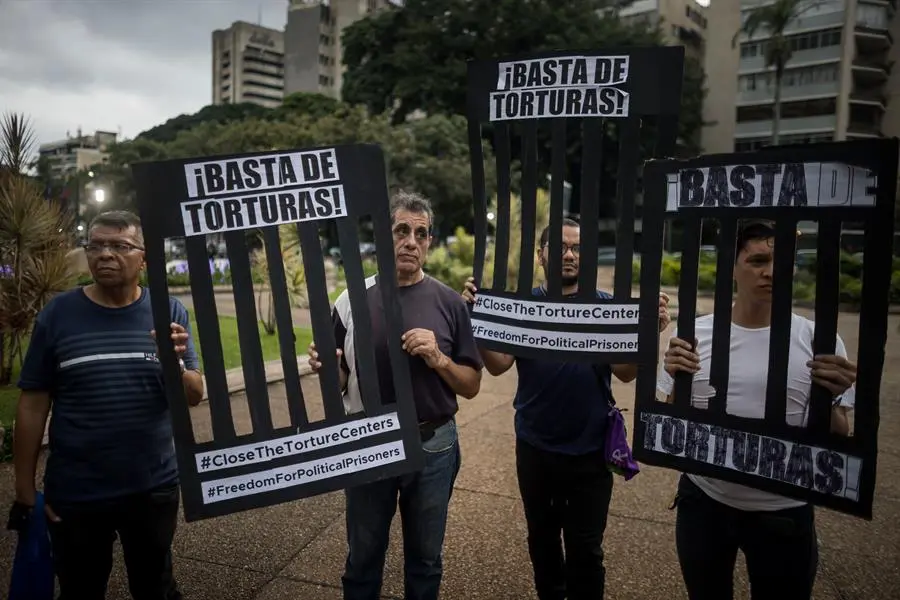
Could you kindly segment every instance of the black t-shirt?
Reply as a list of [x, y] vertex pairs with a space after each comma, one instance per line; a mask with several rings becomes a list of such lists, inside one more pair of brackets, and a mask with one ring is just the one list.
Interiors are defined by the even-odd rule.
[[[470, 317], [465, 301], [459, 294], [444, 284], [426, 275], [423, 280], [415, 284], [398, 288], [402, 314], [404, 332], [417, 328], [427, 329], [433, 332], [441, 351], [455, 363], [481, 370], [483, 363], [473, 335]], [[456, 394], [435, 370], [431, 369], [421, 357], [408, 355], [414, 398], [419, 422], [432, 421], [454, 415], [458, 410]], [[377, 282], [367, 289], [367, 298], [373, 333], [372, 340], [356, 339], [357, 345], [370, 343], [374, 345], [380, 395], [384, 404], [396, 402], [388, 346], [388, 337], [380, 288]], [[335, 338], [339, 349], [343, 349], [346, 335], [346, 327], [335, 310], [333, 317]], [[365, 386], [369, 383], [361, 380], [360, 385]]]

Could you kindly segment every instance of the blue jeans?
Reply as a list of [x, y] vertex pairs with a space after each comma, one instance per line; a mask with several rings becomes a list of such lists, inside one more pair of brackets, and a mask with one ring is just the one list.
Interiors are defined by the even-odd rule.
[[379, 481], [346, 490], [346, 522], [349, 550], [342, 579], [344, 600], [376, 600], [380, 597], [383, 579], [383, 572], [391, 525], [399, 499], [404, 546], [405, 600], [437, 600], [442, 576], [442, 553], [449, 503], [461, 460], [456, 422], [452, 420], [436, 429], [433, 437], [424, 443], [425, 465], [421, 471]]

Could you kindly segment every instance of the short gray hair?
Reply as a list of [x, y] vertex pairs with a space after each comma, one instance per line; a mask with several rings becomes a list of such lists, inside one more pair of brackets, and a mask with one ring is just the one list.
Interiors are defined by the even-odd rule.
[[390, 204], [390, 212], [392, 224], [394, 222], [395, 216], [397, 211], [403, 210], [414, 213], [423, 213], [427, 215], [429, 224], [429, 229], [433, 226], [434, 220], [434, 214], [429, 200], [420, 194], [404, 190], [400, 190], [392, 196]]
[[91, 231], [95, 227], [107, 227], [121, 231], [134, 227], [136, 231], [136, 238], [143, 244], [143, 236], [141, 220], [135, 213], [129, 211], [119, 210], [114, 211], [107, 211], [96, 216], [89, 224], [88, 231]]

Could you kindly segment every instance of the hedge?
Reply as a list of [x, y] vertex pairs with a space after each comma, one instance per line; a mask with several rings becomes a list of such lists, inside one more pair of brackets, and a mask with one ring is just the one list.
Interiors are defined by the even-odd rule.
[[[863, 261], [858, 257], [842, 251], [840, 258], [839, 301], [849, 305], [857, 305], [861, 302]], [[794, 300], [811, 301], [815, 296], [815, 261], [813, 260], [797, 270], [794, 279]], [[715, 289], [716, 275], [715, 253], [701, 253], [698, 271], [698, 291], [711, 292]], [[662, 261], [661, 285], [675, 287], [679, 285], [681, 265], [680, 258], [666, 254]], [[900, 304], [900, 257], [894, 257], [890, 291], [890, 304]], [[640, 283], [640, 261], [635, 260], [633, 271], [633, 282]]]

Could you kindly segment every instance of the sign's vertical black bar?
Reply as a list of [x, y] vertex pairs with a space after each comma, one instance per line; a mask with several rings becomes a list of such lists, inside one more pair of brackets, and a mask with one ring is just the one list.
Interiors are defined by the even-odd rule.
[[[665, 222], [666, 193], [667, 185], [666, 174], [659, 163], [649, 162], [644, 169], [644, 200], [643, 229], [644, 241], [640, 282], [640, 289], [654, 290], [659, 289], [662, 263], [662, 235]], [[656, 395], [656, 360], [646, 360], [658, 357], [658, 345], [659, 338], [658, 319], [640, 319], [639, 332], [639, 339], [642, 344], [644, 340], [657, 340], [649, 349], [640, 344], [638, 350], [641, 359], [638, 363], [638, 374], [635, 384], [634, 447], [637, 453], [642, 450], [645, 428], [640, 418], [643, 411], [652, 411]], [[653, 314], [658, 304], [658, 299], [651, 294], [640, 294], [640, 315]]]
[[[310, 316], [316, 348], [322, 367], [319, 371], [319, 379], [326, 421], [336, 421], [344, 418], [344, 413], [336, 352], [336, 345], [331, 318], [331, 307], [327, 291], [327, 283], [322, 249], [319, 237], [318, 222], [300, 222], [297, 226], [307, 283], [308, 297]], [[355, 252], [360, 252], [357, 245]]]
[[495, 155], [498, 187], [497, 192], [497, 207], [495, 235], [494, 270], [492, 289], [497, 292], [505, 292], [507, 285], [507, 279], [510, 233], [510, 169], [511, 157], [509, 124], [503, 122], [494, 123], [495, 145]]
[[[301, 386], [297, 356], [296, 341], [293, 324], [290, 299], [278, 226], [271, 226], [262, 228], [262, 233], [266, 252], [270, 286], [270, 300], [273, 304], [279, 342], [280, 353], [284, 377], [284, 384], [289, 416], [292, 428], [308, 425], [308, 417]], [[285, 248], [284, 252], [300, 252], [299, 247]]]
[[[410, 398], [410, 402], [395, 402], [386, 406], [397, 411], [403, 438], [404, 449], [410, 462], [414, 464], [423, 459], [418, 423], [418, 417], [412, 385], [409, 356], [403, 349], [400, 335], [391, 334], [387, 341], [387, 347], [394, 390], [398, 398]], [[376, 258], [378, 271], [377, 282], [382, 302], [383, 315], [378, 316], [383, 319], [386, 332], [404, 332], [404, 309], [400, 304], [394, 252], [378, 252]], [[392, 218], [386, 206], [384, 210], [376, 209], [371, 212], [372, 224], [376, 247], [381, 248], [388, 248], [392, 246]], [[374, 199], [387, 196], [388, 185], [386, 179], [386, 174], [383, 169], [373, 170], [369, 188]], [[378, 147], [368, 146], [366, 153], [375, 156], [381, 164], [385, 161], [383, 155]]]
[[249, 252], [245, 230], [228, 231], [224, 234], [232, 277], [232, 285], [246, 394], [253, 431], [252, 436], [256, 439], [267, 439], [273, 431], [273, 427], [267, 385], [264, 360], [261, 343]]
[[[359, 241], [356, 219], [342, 218], [337, 220], [337, 230], [347, 283], [347, 287], [354, 324], [354, 335], [355, 361], [358, 368], [358, 378], [360, 382], [378, 382], [374, 344], [369, 340], [365, 339], [373, 330], [367, 299], [365, 275], [359, 250]], [[360, 395], [367, 416], [373, 416], [383, 413], [382, 402], [379, 385], [360, 385]]]
[[481, 127], [475, 114], [468, 114], [468, 140], [469, 144], [472, 190], [474, 205], [474, 230], [475, 244], [473, 274], [476, 286], [480, 287], [482, 281], [486, 251], [487, 232], [485, 174], [483, 150], [481, 136]]
[[[839, 298], [841, 220], [836, 216], [818, 221], [816, 260], [815, 329], [813, 347], [815, 354], [834, 354], [837, 334]], [[813, 384], [810, 391], [807, 428], [815, 434], [825, 437], [829, 435], [831, 423], [831, 394], [826, 388]]]
[[548, 294], [551, 298], [562, 299], [562, 228], [564, 201], [564, 186], [566, 170], [566, 118], [554, 118], [552, 122], [552, 128], [551, 189], [550, 200], [548, 262], [547, 286]]
[[[683, 244], [680, 275], [678, 286], [678, 312], [677, 325], [678, 337], [692, 344], [694, 343], [698, 276], [701, 236], [703, 219], [692, 215], [689, 208], [678, 213], [683, 219]], [[674, 378], [674, 402], [678, 407], [686, 408], [691, 406], [692, 392], [692, 374], [679, 371]]]
[[662, 115], [656, 120], [657, 124], [657, 136], [654, 156], [660, 158], [666, 158], [674, 156], [677, 144], [678, 128], [678, 114], [674, 115]]
[[[709, 402], [708, 410], [714, 413], [726, 414], [730, 361], [730, 352], [733, 291], [733, 285], [720, 284], [715, 287], [713, 332], [710, 368], [710, 385], [715, 391], [715, 395]], [[732, 282], [734, 272], [737, 234], [737, 218], [732, 216], [724, 216], [719, 219], [719, 230], [717, 250], [716, 280], [720, 282]]]
[[898, 146], [900, 142], [896, 137], [877, 141], [872, 152], [878, 159], [870, 162], [877, 164], [876, 205], [872, 215], [866, 220], [864, 241], [866, 250], [862, 275], [862, 301], [860, 309], [859, 326], [859, 337], [868, 341], [858, 347], [857, 363], [867, 367], [859, 371], [856, 383], [856, 395], [854, 427], [854, 437], [860, 441], [863, 459], [860, 498], [861, 514], [871, 519], [877, 460], [878, 430], [880, 415], [879, 398], [888, 330], [889, 293], [892, 268], [892, 252], [888, 251], [893, 240], [898, 172]]
[[164, 242], [160, 236], [152, 235], [145, 238], [145, 252], [151, 285], [151, 307], [156, 332], [160, 331], [160, 322], [165, 323], [164, 335], [157, 335], [159, 355], [163, 370], [173, 427], [173, 433], [178, 439], [193, 445], [195, 440], [189, 408], [178, 370], [176, 358], [169, 334], [172, 320], [169, 299]]
[[598, 251], [600, 186], [603, 169], [603, 142], [607, 124], [605, 119], [586, 118], [582, 120], [582, 153], [580, 219], [580, 244], [581, 248], [579, 276], [579, 295], [582, 299], [592, 302], [596, 300], [597, 280], [597, 261]]
[[793, 271], [796, 254], [797, 219], [786, 214], [775, 221], [774, 258], [772, 278], [773, 289], [772, 294], [771, 317], [765, 419], [766, 423], [775, 426], [781, 426], [786, 422], [788, 367], [791, 335], [793, 288]]
[[517, 294], [525, 296], [530, 295], [534, 278], [534, 263], [536, 232], [537, 160], [537, 136], [538, 122], [535, 118], [522, 122], [522, 180], [521, 203], [521, 245], [519, 275], [517, 290]]
[[185, 237], [185, 245], [189, 268], [192, 299], [194, 306], [202, 306], [203, 310], [195, 310], [194, 315], [198, 330], [195, 334], [195, 345], [198, 340], [203, 359], [203, 369], [210, 413], [213, 438], [216, 442], [226, 443], [236, 439], [236, 434], [224, 360], [218, 312], [210, 269], [207, 249], [204, 235]]
[[632, 115], [619, 122], [617, 129], [619, 141], [619, 161], [617, 177], [617, 204], [618, 210], [617, 221], [614, 284], [614, 294], [616, 298], [631, 298], [634, 246], [636, 178], [638, 174], [640, 151], [640, 117]]

